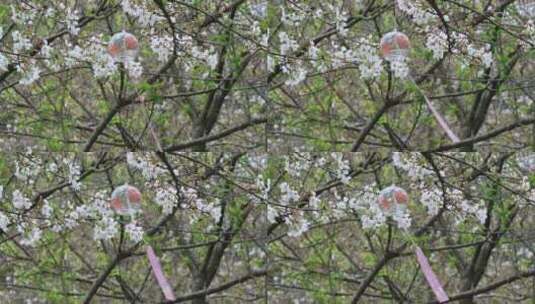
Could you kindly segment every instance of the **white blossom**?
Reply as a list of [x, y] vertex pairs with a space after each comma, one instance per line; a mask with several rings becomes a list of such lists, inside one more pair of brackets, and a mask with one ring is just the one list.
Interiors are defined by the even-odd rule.
[[353, 56], [359, 67], [360, 75], [362, 79], [369, 79], [379, 77], [383, 69], [382, 64], [382, 60], [377, 51], [377, 48], [372, 46], [369, 40], [370, 39], [362, 38], [359, 43], [358, 47], [355, 51], [354, 55], [348, 56], [351, 61]]
[[408, 177], [414, 180], [420, 180], [432, 174], [434, 172], [422, 166], [418, 163], [420, 155], [419, 153], [405, 153], [393, 152], [392, 155], [393, 165], [398, 168], [406, 171]]
[[343, 184], [348, 184], [351, 178], [349, 174], [350, 166], [348, 161], [343, 159], [343, 154], [339, 153], [331, 153], [331, 155], [335, 161], [337, 176]]
[[168, 186], [170, 187], [161, 188], [156, 191], [156, 195], [155, 199], [156, 203], [157, 204], [162, 207], [162, 211], [164, 215], [168, 215], [172, 213], [173, 209], [178, 206], [176, 190], [174, 187]]
[[277, 209], [270, 205], [267, 205], [267, 219], [269, 223], [275, 223], [278, 216], [279, 215]]
[[157, 60], [162, 63], [167, 61], [173, 50], [173, 39], [171, 36], [165, 35], [154, 35], [156, 36], [152, 36], [150, 42], [150, 46], [154, 53], [158, 55], [158, 56]]
[[49, 200], [44, 200], [43, 205], [41, 208], [41, 214], [46, 218], [50, 218], [53, 212], [53, 208], [50, 205], [48, 201]]
[[411, 225], [411, 219], [410, 214], [407, 210], [406, 206], [401, 204], [396, 204], [392, 215], [393, 220], [396, 222], [399, 229], [406, 229], [410, 227]]
[[65, 63], [67, 67], [73, 67], [79, 60], [83, 60], [84, 58], [84, 53], [81, 47], [77, 45], [67, 51], [67, 56], [65, 56]]
[[421, 195], [420, 202], [427, 208], [429, 216], [430, 215], [436, 215], [439, 211], [442, 202], [442, 198], [441, 191], [438, 190], [438, 188], [434, 188], [430, 190], [428, 189], [423, 190], [422, 194]]
[[115, 64], [114, 59], [109, 56], [103, 54], [96, 58], [96, 59], [93, 63], [93, 69], [94, 75], [96, 78], [100, 78], [108, 76], [110, 76], [116, 72], [117, 71], [117, 67]]
[[77, 206], [73, 212], [74, 212], [77, 214], [77, 218], [80, 217], [78, 218], [86, 219], [90, 217], [94, 214], [94, 210], [92, 210], [91, 206], [85, 205], [79, 205], [81, 206]]
[[275, 70], [276, 63], [274, 57], [270, 55], [268, 55], [266, 59], [266, 67], [267, 71], [272, 72]]
[[33, 227], [33, 228], [29, 233], [25, 235], [25, 237], [21, 239], [20, 243], [23, 245], [30, 246], [35, 246], [36, 243], [41, 239], [42, 235], [42, 230], [38, 227]]
[[99, 221], [97, 223], [94, 228], [94, 240], [107, 240], [112, 238], [117, 234], [118, 230], [118, 224], [112, 217], [106, 216]]
[[8, 70], [9, 60], [7, 57], [0, 53], [0, 71], [6, 71]]
[[114, 60], [107, 52], [103, 44], [103, 43], [99, 37], [91, 37], [89, 40], [89, 45], [85, 47], [82, 51], [81, 58], [79, 52], [80, 50], [75, 48], [71, 54], [75, 59], [82, 60], [82, 59], [91, 62], [94, 76], [97, 78], [107, 77], [113, 75], [117, 70], [117, 66]]
[[533, 250], [531, 250], [527, 247], [523, 247], [516, 251], [517, 256], [524, 257], [528, 259], [532, 259], [534, 254], [533, 255]]
[[433, 58], [438, 60], [442, 58], [448, 47], [447, 34], [444, 32], [440, 30], [434, 30], [436, 31], [432, 31], [427, 35], [426, 46], [428, 48], [433, 52]]
[[0, 229], [5, 233], [7, 231], [9, 223], [10, 223], [9, 219], [4, 213], [0, 211]]
[[316, 195], [316, 192], [314, 191], [312, 191], [310, 196], [308, 200], [310, 207], [314, 209], [319, 210], [320, 209], [320, 205], [321, 201]]
[[292, 51], [296, 50], [299, 46], [297, 42], [289, 37], [289, 36], [286, 32], [282, 31], [278, 33], [278, 35], [280, 42], [280, 51], [281, 55], [287, 55]]
[[125, 230], [129, 236], [131, 240], [133, 240], [135, 242], [140, 242], [143, 238], [144, 232], [142, 227], [135, 224], [137, 223], [133, 222], [130, 222], [132, 223], [128, 223], [125, 227]]
[[390, 65], [393, 72], [394, 77], [401, 79], [406, 79], [409, 75], [409, 68], [405, 60], [400, 57], [396, 57], [391, 60], [390, 61]]
[[70, 34], [75, 36], [79, 34], [80, 30], [78, 26], [78, 12], [79, 11], [75, 10], [74, 11], [69, 8], [68, 7], [66, 16], [67, 28]]
[[287, 13], [283, 6], [281, 10], [281, 14], [282, 14], [281, 18], [281, 22], [285, 25], [289, 27], [293, 27], [298, 26], [301, 21], [305, 18], [305, 15], [297, 12], [291, 12]]
[[212, 47], [209, 49], [203, 49], [199, 47], [196, 46], [192, 48], [191, 52], [192, 56], [201, 61], [206, 63], [211, 69], [215, 69], [217, 65], [218, 61], [218, 55], [215, 49]]
[[257, 187], [260, 192], [260, 196], [261, 196], [263, 200], [268, 200], [269, 196], [269, 192], [271, 191], [271, 179], [267, 178], [265, 181], [262, 175], [258, 175], [256, 179], [256, 183], [255, 181]]
[[483, 65], [487, 68], [491, 67], [491, 66], [493, 62], [493, 58], [492, 53], [487, 51], [488, 52], [483, 52], [480, 57], [480, 58], [482, 61]]
[[386, 222], [386, 217], [378, 206], [372, 204], [368, 210], [368, 213], [363, 214], [361, 217], [361, 222], [363, 229], [372, 229], [380, 227]]
[[307, 74], [307, 70], [302, 66], [298, 66], [293, 68], [292, 68], [288, 75], [290, 76], [288, 78], [285, 82], [286, 85], [292, 87], [296, 86], [306, 79]]
[[267, 9], [268, 5], [267, 1], [263, 1], [257, 4], [251, 4], [250, 6], [250, 10], [252, 15], [258, 18], [265, 18], [267, 15]]
[[475, 213], [476, 218], [478, 219], [481, 224], [484, 224], [487, 218], [487, 210], [484, 208], [480, 208], [476, 210]]
[[219, 58], [218, 53], [213, 50], [211, 50], [210, 54], [206, 59], [206, 61], [208, 65], [211, 69], [215, 69], [217, 66], [219, 60], [217, 59]]
[[412, 19], [416, 24], [420, 25], [424, 25], [435, 19], [435, 16], [424, 9], [419, 7], [417, 1], [400, 0], [396, 0], [397, 7], [402, 11], [408, 15], [412, 17]]
[[80, 214], [76, 211], [78, 210], [72, 210], [72, 211], [68, 213], [66, 218], [65, 219], [64, 223], [65, 225], [68, 229], [72, 229], [80, 225], [80, 220], [79, 222], [80, 216]]
[[292, 189], [288, 183], [284, 182], [282, 182], [279, 186], [281, 193], [281, 195], [280, 200], [283, 205], [287, 205], [291, 202], [294, 201], [298, 201], [299, 197], [299, 196], [298, 192]]
[[23, 85], [29, 85], [33, 83], [40, 78], [40, 74], [41, 70], [34, 62], [29, 70], [26, 71], [23, 76], [20, 80], [19, 83]]
[[152, 164], [148, 156], [141, 153], [137, 153], [127, 152], [126, 155], [127, 164], [131, 167], [141, 171], [142, 175], [149, 180], [153, 180], [165, 171], [156, 165]]
[[125, 62], [125, 67], [128, 73], [128, 75], [134, 79], [139, 79], [141, 76], [143, 72], [143, 68], [141, 64], [138, 62], [133, 60], [129, 60]]
[[64, 230], [64, 226], [60, 224], [55, 224], [49, 229], [52, 231], [56, 233], [58, 233]]
[[21, 10], [17, 10], [15, 6], [11, 4], [10, 9], [11, 7], [11, 20], [15, 23], [23, 25], [32, 25], [33, 23], [33, 19], [35, 18], [36, 10], [32, 9]]
[[19, 53], [23, 51], [31, 49], [33, 45], [32, 44], [30, 40], [22, 35], [18, 30], [14, 30], [11, 35], [13, 40], [13, 52], [15, 53]]
[[310, 225], [309, 221], [307, 220], [301, 212], [297, 217], [298, 218], [291, 221], [290, 222], [288, 226], [289, 226], [288, 233], [287, 231], [288, 236], [293, 237], [299, 237], [309, 229]]
[[308, 51], [308, 54], [309, 58], [313, 60], [317, 60], [319, 58], [319, 54], [320, 50], [315, 44], [313, 41], [311, 41], [307, 53]]
[[14, 190], [12, 194], [13, 198], [12, 197], [13, 206], [17, 209], [29, 209], [32, 205], [31, 201], [26, 197], [25, 197], [23, 193], [18, 190]]
[[222, 213], [222, 209], [220, 205], [220, 201], [221, 200], [217, 199], [215, 201], [207, 206], [206, 210], [210, 215], [213, 219], [215, 221], [219, 221], [221, 217]]
[[468, 55], [477, 58], [482, 62], [484, 67], [488, 68], [492, 66], [493, 61], [493, 57], [491, 51], [487, 51], [491, 48], [487, 45], [486, 47], [478, 48], [472, 45], [468, 45], [467, 50]]
[[144, 27], [152, 27], [158, 21], [164, 19], [164, 18], [157, 15], [151, 12], [148, 8], [141, 5], [137, 5], [133, 3], [129, 0], [122, 0], [121, 5], [124, 12], [131, 16], [136, 17], [137, 22], [138, 22]]
[[380, 227], [386, 223], [386, 216], [383, 212], [379, 206], [377, 202], [377, 194], [371, 186], [366, 186], [363, 191], [355, 194], [356, 200], [348, 201], [348, 207], [354, 210], [360, 214], [361, 222], [363, 229], [372, 229]]
[[335, 10], [335, 17], [336, 29], [341, 36], [343, 37], [347, 36], [348, 32], [347, 23], [348, 16], [346, 12], [343, 12], [340, 6], [337, 6]]
[[50, 162], [47, 167], [48, 172], [53, 173], [53, 174], [57, 172], [58, 171], [58, 167], [57, 167], [56, 163], [52, 162]]

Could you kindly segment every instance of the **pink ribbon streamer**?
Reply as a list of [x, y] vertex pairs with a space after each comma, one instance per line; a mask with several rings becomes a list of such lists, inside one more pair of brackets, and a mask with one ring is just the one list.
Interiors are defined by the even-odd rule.
[[425, 100], [428, 107], [432, 113], [435, 117], [438, 123], [448, 136], [454, 143], [458, 143], [460, 141], [458, 137], [451, 129], [448, 125], [444, 118], [442, 116], [435, 108], [431, 102], [426, 96], [427, 95], [423, 94]]
[[410, 77], [410, 78], [415, 85], [417, 89], [421, 94], [423, 96], [427, 106], [432, 113], [440, 127], [443, 129], [448, 136], [452, 142], [456, 143], [460, 142], [460, 140], [458, 136], [453, 132], [444, 118], [436, 109], [426, 95], [420, 88], [417, 84], [415, 80]]
[[417, 260], [426, 279], [428, 283], [435, 295], [435, 296], [439, 303], [443, 303], [448, 301], [449, 299], [441, 284], [439, 280], [431, 268], [427, 258], [424, 254], [420, 247], [416, 247], [416, 254]]
[[146, 249], [147, 255], [152, 268], [153, 272], [160, 287], [161, 288], [166, 300], [172, 301], [176, 299], [170, 285], [167, 280], [163, 273], [160, 262], [154, 252], [153, 248], [149, 244]]

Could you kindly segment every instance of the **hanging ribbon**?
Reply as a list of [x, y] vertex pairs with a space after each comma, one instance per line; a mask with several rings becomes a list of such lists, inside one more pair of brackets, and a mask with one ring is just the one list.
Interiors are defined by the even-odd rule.
[[427, 106], [435, 118], [440, 127], [443, 129], [453, 143], [457, 143], [461, 141], [459, 138], [451, 129], [444, 118], [443, 117], [436, 109], [433, 105], [432, 103], [418, 85], [415, 80], [410, 77], [412, 81], [421, 95], [423, 96]]
[[154, 274], [156, 278], [157, 282], [162, 290], [166, 300], [171, 301], [175, 300], [175, 297], [170, 285], [167, 280], [163, 273], [161, 265], [157, 257], [154, 252], [153, 248], [149, 244], [146, 249], [147, 255]]
[[438, 278], [433, 271], [429, 263], [427, 258], [424, 254], [420, 247], [416, 246], [415, 252], [416, 254], [417, 260], [429, 286], [430, 286], [435, 295], [436, 298], [439, 303], [446, 303], [449, 299], [440, 282]]

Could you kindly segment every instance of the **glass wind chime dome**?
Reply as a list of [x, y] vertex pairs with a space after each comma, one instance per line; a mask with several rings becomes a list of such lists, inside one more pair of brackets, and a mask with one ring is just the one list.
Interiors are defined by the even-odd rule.
[[391, 61], [400, 61], [406, 59], [409, 53], [410, 47], [410, 41], [408, 37], [403, 33], [397, 31], [393, 31], [388, 33], [383, 36], [380, 42], [380, 50], [382, 55], [386, 60]]
[[141, 208], [141, 194], [139, 190], [135, 187], [126, 184], [116, 188], [112, 193], [111, 198], [110, 206], [117, 214], [122, 215], [131, 215], [137, 213]]
[[520, 15], [527, 17], [535, 17], [535, 0], [518, 0], [516, 4], [517, 9]]
[[387, 211], [387, 212], [391, 211], [396, 207], [401, 207], [405, 208], [408, 203], [409, 199], [407, 192], [403, 189], [394, 185], [392, 185], [380, 191], [378, 199], [378, 203], [382, 210]]
[[139, 44], [137, 38], [133, 35], [127, 32], [123, 31], [116, 34], [112, 36], [107, 49], [110, 56], [117, 62], [125, 62], [130, 61], [135, 59], [138, 54], [139, 50]]

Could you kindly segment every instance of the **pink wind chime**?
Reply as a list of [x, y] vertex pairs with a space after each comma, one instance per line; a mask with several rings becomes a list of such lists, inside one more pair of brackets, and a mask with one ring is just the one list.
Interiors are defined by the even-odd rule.
[[108, 54], [112, 57], [115, 62], [120, 62], [124, 63], [135, 59], [139, 52], [139, 42], [135, 36], [123, 30], [122, 32], [117, 33], [111, 37], [110, 41], [107, 47]]
[[[432, 269], [427, 258], [420, 247], [410, 238], [409, 238], [415, 248], [415, 253], [417, 261], [424, 276], [428, 284], [431, 288], [438, 302], [441, 303], [447, 302], [449, 299], [438, 278]], [[379, 194], [377, 202], [382, 210], [390, 214], [395, 208], [406, 208], [409, 201], [409, 197], [406, 191], [402, 188], [392, 185], [382, 190]]]
[[[108, 55], [112, 58], [115, 63], [122, 63], [124, 66], [134, 61], [137, 57], [139, 53], [140, 48], [140, 44], [136, 36], [124, 30], [113, 35], [108, 43], [107, 48]], [[149, 126], [150, 133], [154, 140], [157, 146], [158, 151], [162, 151], [161, 145], [159, 140], [153, 127], [152, 123], [149, 122], [148, 126]], [[142, 107], [145, 117], [148, 121], [150, 116], [146, 107]], [[144, 96], [139, 96], [138, 100], [144, 103]]]
[[[385, 34], [380, 41], [380, 51], [382, 56], [389, 62], [404, 62], [407, 58], [409, 54], [411, 46], [409, 37], [403, 33], [394, 30], [394, 31]], [[460, 141], [458, 136], [453, 132], [444, 118], [436, 109], [433, 104], [420, 88], [410, 75], [409, 78], [423, 97], [429, 110], [430, 110], [438, 124], [445, 132], [452, 142], [457, 143]]]
[[[129, 216], [131, 217], [141, 210], [141, 192], [135, 187], [126, 184], [116, 188], [112, 193], [110, 203], [111, 209], [116, 213], [122, 216]], [[171, 301], [175, 300], [175, 296], [169, 283], [164, 275], [161, 265], [152, 247], [147, 243], [146, 249], [146, 253], [154, 275], [164, 295], [166, 300]]]

